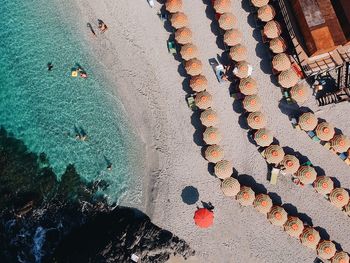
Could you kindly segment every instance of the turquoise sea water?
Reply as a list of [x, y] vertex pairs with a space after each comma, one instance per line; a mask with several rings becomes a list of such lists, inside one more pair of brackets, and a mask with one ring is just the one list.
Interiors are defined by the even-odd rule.
[[[69, 13], [67, 5], [67, 13], [59, 12], [56, 5], [60, 0], [2, 0], [0, 8], [0, 56], [0, 124], [17, 137], [23, 140], [30, 150], [37, 153], [45, 152], [56, 174], [61, 175], [69, 163], [74, 164], [79, 174], [88, 180], [105, 179], [110, 186], [104, 192], [114, 201], [127, 191], [133, 169], [131, 165], [137, 163], [137, 140], [130, 127], [118, 99], [111, 95], [109, 83], [103, 79], [103, 72], [98, 66], [98, 62], [94, 59], [82, 37], [75, 26], [74, 12]], [[88, 79], [70, 77], [71, 69], [77, 62], [88, 72]], [[77, 130], [83, 130], [88, 136], [87, 141], [79, 141], [75, 137]], [[47, 72], [47, 62], [51, 62], [54, 66], [52, 72]], [[112, 163], [112, 172], [106, 169], [109, 162]]]

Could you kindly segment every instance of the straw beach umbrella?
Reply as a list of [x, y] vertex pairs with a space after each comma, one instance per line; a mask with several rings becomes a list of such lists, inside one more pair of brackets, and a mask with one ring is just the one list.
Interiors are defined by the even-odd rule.
[[256, 195], [255, 199], [253, 203], [253, 205], [260, 213], [267, 214], [271, 209], [273, 205], [271, 198], [266, 194], [261, 194], [263, 193]]
[[278, 226], [282, 226], [286, 223], [288, 216], [287, 212], [285, 211], [283, 207], [276, 205], [271, 208], [270, 212], [267, 213], [267, 218], [270, 222], [272, 224]]
[[225, 196], [233, 197], [237, 195], [240, 190], [240, 185], [237, 179], [236, 179], [232, 177], [227, 177], [229, 178], [224, 179], [221, 184], [221, 189]]
[[319, 139], [323, 141], [328, 141], [332, 139], [335, 133], [334, 127], [329, 123], [327, 122], [322, 122], [318, 124], [316, 128], [316, 134]]
[[254, 139], [256, 143], [260, 146], [265, 147], [270, 146], [273, 141], [273, 136], [271, 131], [265, 128], [260, 128], [262, 129], [257, 130], [254, 135]]
[[299, 237], [303, 231], [304, 227], [303, 223], [298, 217], [292, 216], [288, 216], [288, 218], [285, 224], [284, 225], [284, 231], [288, 233], [291, 237], [299, 238]]
[[299, 169], [300, 165], [299, 159], [293, 155], [285, 155], [282, 162], [283, 168], [284, 166], [284, 171], [289, 174], [294, 174]]
[[198, 75], [202, 73], [202, 62], [199, 60], [195, 58], [194, 58], [187, 61], [185, 61], [185, 69], [187, 73], [188, 74], [192, 76]]
[[207, 127], [203, 134], [203, 139], [207, 145], [212, 145], [220, 143], [220, 142], [222, 138], [221, 134], [217, 128], [213, 127]]
[[300, 166], [298, 170], [295, 175], [303, 185], [311, 184], [316, 180], [317, 174], [314, 168], [310, 166], [306, 165], [302, 165], [304, 166]]
[[284, 153], [283, 148], [278, 145], [269, 145], [265, 150], [265, 158], [268, 163], [273, 164], [279, 164], [283, 159], [285, 154]]
[[237, 19], [233, 14], [228, 12], [221, 15], [218, 21], [219, 25], [220, 28], [224, 30], [229, 30], [235, 28], [237, 24]]
[[165, 4], [166, 10], [171, 13], [175, 13], [181, 11], [182, 9], [182, 0], [167, 0]]
[[314, 187], [317, 192], [324, 195], [329, 194], [334, 188], [334, 184], [331, 178], [327, 176], [318, 176], [314, 182]]
[[248, 112], [255, 112], [260, 110], [262, 106], [260, 99], [257, 95], [248, 95], [250, 96], [245, 96], [242, 103], [243, 103], [243, 108]]
[[350, 141], [346, 136], [342, 134], [337, 134], [339, 135], [335, 135], [330, 141], [331, 146], [336, 152], [341, 153], [345, 152], [349, 149], [350, 145]]
[[200, 118], [201, 121], [204, 126], [208, 127], [212, 126], [216, 126], [217, 125], [219, 121], [218, 122], [218, 117], [216, 112], [210, 108], [208, 109], [207, 109], [201, 113]]
[[320, 236], [318, 231], [312, 227], [304, 227], [302, 234], [300, 236], [300, 240], [303, 245], [310, 248], [314, 250], [316, 250], [317, 244], [318, 244], [320, 240]]
[[198, 92], [206, 90], [207, 86], [208, 86], [208, 82], [205, 76], [203, 75], [196, 75], [191, 77], [189, 85], [193, 91]]
[[291, 62], [289, 56], [285, 53], [280, 53], [275, 55], [272, 60], [272, 65], [275, 70], [280, 72], [283, 71], [287, 70], [291, 68]]
[[241, 43], [242, 39], [242, 34], [239, 30], [235, 29], [230, 29], [232, 30], [227, 30], [224, 35], [224, 43], [229, 46], [233, 46], [238, 44]]
[[[296, 102], [301, 103], [305, 102], [308, 98], [310, 94], [309, 92], [309, 88], [304, 84], [295, 84], [290, 90], [291, 98], [296, 101]], [[293, 70], [291, 71], [295, 73], [293, 74], [296, 74]]]
[[344, 212], [349, 216], [350, 216], [350, 201], [342, 208], [344, 208]]
[[232, 60], [236, 61], [237, 62], [241, 61], [246, 60], [247, 56], [247, 49], [244, 45], [240, 44], [238, 44], [230, 48], [230, 52], [229, 54]]
[[267, 22], [264, 27], [263, 31], [265, 36], [271, 39], [278, 37], [279, 37], [282, 31], [281, 30], [281, 26], [277, 21], [273, 20], [272, 20], [268, 22]]
[[211, 145], [210, 147], [209, 145], [205, 151], [205, 157], [208, 161], [212, 163], [216, 163], [220, 161], [224, 158], [224, 154], [223, 150], [220, 146], [216, 145]]
[[293, 69], [287, 69], [289, 70], [282, 71], [278, 76], [278, 81], [281, 86], [285, 88], [289, 88], [292, 87], [298, 83], [299, 78], [296, 73], [295, 73]]
[[236, 77], [240, 78], [240, 79], [249, 77], [251, 74], [253, 69], [251, 65], [247, 62], [245, 61], [241, 61], [236, 64], [234, 69], [233, 72]]
[[175, 39], [177, 43], [182, 44], [182, 45], [187, 44], [192, 42], [192, 32], [189, 28], [185, 27], [183, 27], [181, 28], [176, 30], [175, 35]]
[[225, 160], [221, 160], [215, 164], [214, 171], [215, 174], [218, 178], [223, 179], [229, 178], [232, 174], [233, 170], [233, 165], [231, 161]]
[[279, 37], [271, 39], [269, 43], [269, 47], [272, 52], [276, 54], [282, 53], [286, 51], [287, 47], [283, 38], [282, 37]]
[[272, 6], [267, 4], [263, 6], [258, 9], [258, 17], [261, 21], [266, 22], [273, 20], [276, 14], [275, 10]]
[[334, 256], [331, 259], [331, 263], [349, 263], [350, 261], [349, 255], [345, 252], [343, 251], [340, 251], [336, 252]]
[[252, 205], [255, 199], [255, 194], [253, 190], [249, 187], [245, 186], [241, 186], [240, 190], [237, 195], [236, 198], [241, 205], [243, 206], [247, 206]]
[[264, 114], [262, 112], [258, 111], [257, 112], [253, 112], [249, 113], [248, 117], [247, 118], [247, 122], [250, 128], [255, 129], [260, 129], [265, 127], [266, 125], [266, 118]]
[[304, 130], [305, 131], [310, 131], [315, 129], [318, 123], [318, 120], [316, 116], [311, 112], [306, 112], [299, 116], [298, 125], [299, 123], [300, 128]]
[[172, 26], [176, 29], [182, 28], [183, 27], [187, 27], [188, 25], [188, 19], [186, 15], [184, 13], [180, 12], [175, 12], [177, 13], [172, 14], [170, 19], [171, 23]]
[[209, 92], [205, 91], [202, 91], [197, 93], [195, 99], [195, 104], [198, 108], [202, 109], [206, 109], [211, 107], [212, 105], [212, 96]]
[[230, 11], [231, 7], [231, 1], [229, 0], [215, 0], [213, 4], [214, 10], [215, 8], [216, 13], [222, 14]]
[[251, 2], [255, 7], [259, 7], [258, 8], [268, 4], [269, 2], [269, 0], [251, 0]]
[[246, 77], [248, 78], [241, 78], [239, 84], [239, 89], [242, 94], [247, 95], [253, 95], [257, 94], [257, 85], [256, 80], [250, 77]]
[[193, 44], [189, 43], [182, 46], [180, 52], [182, 58], [187, 61], [188, 60], [196, 58], [198, 55], [198, 47]]
[[334, 243], [332, 241], [326, 240], [322, 240], [317, 246], [317, 255], [322, 258], [325, 259], [330, 259], [334, 256], [336, 252], [336, 248]]
[[339, 208], [341, 208], [347, 204], [348, 204], [349, 200], [349, 195], [347, 191], [343, 188], [338, 187], [340, 188], [335, 188], [330, 192], [329, 199], [331, 203], [335, 206]]

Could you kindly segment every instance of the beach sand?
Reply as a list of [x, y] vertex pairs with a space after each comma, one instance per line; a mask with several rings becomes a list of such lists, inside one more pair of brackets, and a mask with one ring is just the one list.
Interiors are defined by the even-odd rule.
[[[86, 30], [86, 35], [108, 78], [114, 83], [114, 94], [120, 97], [134, 127], [144, 144], [145, 164], [142, 172], [143, 202], [132, 204], [133, 198], [129, 196], [125, 202], [141, 209], [151, 217], [153, 223], [167, 229], [187, 241], [196, 251], [198, 262], [313, 262], [316, 256], [315, 252], [302, 246], [298, 240], [290, 237], [281, 229], [272, 225], [252, 207], [243, 208], [234, 200], [223, 195], [220, 190], [220, 180], [209, 173], [208, 163], [202, 156], [202, 128], [198, 119], [198, 113], [193, 113], [187, 106], [185, 97], [189, 89], [181, 63], [168, 53], [166, 43], [172, 28], [163, 25], [156, 14], [161, 6], [158, 2], [153, 9], [149, 7], [146, 0], [99, 0], [75, 0], [82, 21], [81, 30]], [[228, 90], [229, 84], [218, 84], [208, 60], [223, 52], [217, 47], [216, 36], [212, 33], [211, 21], [206, 14], [208, 0], [184, 0], [184, 11], [189, 17], [190, 27], [193, 31], [193, 41], [199, 48], [199, 58], [203, 61], [204, 71], [209, 83], [209, 91], [213, 94], [214, 106], [221, 121], [218, 127], [222, 132], [225, 158], [232, 161], [242, 184], [253, 185], [254, 191], [274, 193], [274, 201], [284, 203], [289, 213], [301, 213], [303, 219], [319, 227], [323, 238], [328, 236], [340, 245], [344, 251], [350, 251], [350, 219], [309, 187], [302, 188], [292, 183], [289, 177], [280, 177], [276, 186], [270, 185], [266, 179], [267, 165], [255, 146], [248, 141], [247, 130], [240, 128], [240, 114], [234, 111]], [[350, 168], [335, 155], [323, 149], [321, 145], [310, 140], [304, 132], [294, 130], [285, 114], [290, 109], [280, 106], [281, 91], [270, 81], [268, 51], [260, 42], [259, 32], [251, 27], [252, 19], [244, 8], [246, 1], [232, 1], [232, 11], [238, 18], [238, 27], [244, 34], [243, 42], [249, 50], [248, 60], [254, 67], [253, 76], [259, 82], [259, 92], [263, 105], [263, 111], [268, 117], [268, 125], [282, 146], [288, 146], [306, 156], [327, 175], [338, 179], [343, 187], [350, 189]], [[342, 130], [344, 134], [350, 135], [349, 117], [344, 114], [347, 104], [325, 107], [317, 112], [317, 116], [326, 119]], [[215, 224], [209, 229], [198, 229], [193, 222], [193, 214], [200, 201], [211, 202], [215, 207]], [[186, 186], [193, 186], [199, 191], [199, 202], [188, 206], [181, 197], [182, 191]], [[97, 26], [97, 18], [104, 20], [110, 29], [95, 39], [86, 28], [87, 21]], [[306, 105], [317, 111], [317, 107], [312, 97]]]

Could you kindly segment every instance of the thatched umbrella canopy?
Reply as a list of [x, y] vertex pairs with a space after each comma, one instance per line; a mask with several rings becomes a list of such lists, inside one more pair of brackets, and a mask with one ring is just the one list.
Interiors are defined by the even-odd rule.
[[182, 45], [187, 44], [192, 42], [192, 32], [189, 28], [185, 27], [184, 27], [177, 29], [175, 33], [175, 39], [177, 43], [182, 44]]
[[350, 261], [349, 255], [345, 252], [343, 251], [340, 251], [336, 252], [334, 256], [331, 259], [331, 263], [349, 263]]
[[298, 170], [295, 175], [300, 181], [303, 184], [311, 184], [316, 180], [317, 174], [314, 168], [310, 166], [306, 165], [302, 165], [304, 166], [300, 166]]
[[225, 196], [233, 197], [237, 195], [239, 193], [240, 189], [240, 185], [237, 179], [236, 179], [232, 177], [227, 177], [229, 178], [224, 179], [221, 184], [221, 189], [223, 192]]
[[312, 249], [315, 250], [320, 240], [320, 236], [318, 231], [312, 227], [307, 227], [305, 226], [301, 235], [300, 236], [300, 240], [303, 245]]
[[345, 152], [349, 149], [350, 145], [350, 140], [346, 136], [342, 134], [337, 134], [339, 135], [335, 135], [330, 141], [331, 146], [336, 152], [341, 153]]
[[230, 29], [232, 30], [227, 30], [224, 35], [224, 42], [229, 46], [233, 46], [238, 44], [241, 43], [242, 39], [242, 34], [239, 30], [235, 29]]
[[222, 136], [218, 128], [212, 127], [207, 127], [203, 134], [203, 139], [207, 145], [212, 145], [219, 144], [222, 138]]
[[317, 255], [322, 258], [325, 259], [330, 259], [334, 256], [336, 252], [336, 248], [334, 243], [332, 241], [328, 240], [321, 240], [317, 246]]
[[256, 195], [255, 199], [253, 203], [253, 205], [260, 213], [267, 214], [271, 209], [273, 205], [271, 198], [266, 194], [261, 194], [263, 193]]
[[206, 90], [208, 86], [208, 82], [205, 76], [203, 75], [196, 75], [191, 77], [189, 85], [193, 91], [198, 92]]
[[166, 10], [171, 13], [175, 13], [181, 11], [182, 11], [182, 5], [183, 7], [182, 0], [167, 0], [165, 4]]
[[318, 120], [314, 113], [310, 112], [306, 112], [299, 116], [298, 125], [299, 123], [300, 128], [306, 131], [310, 131], [315, 129], [318, 123]]
[[335, 133], [335, 131], [334, 126], [327, 122], [322, 122], [318, 124], [316, 128], [316, 134], [319, 139], [323, 141], [328, 141], [332, 139]]
[[272, 6], [267, 4], [263, 6], [258, 9], [258, 17], [261, 21], [266, 22], [273, 20], [276, 14], [275, 10]]
[[[306, 85], [301, 83], [301, 84], [294, 85], [290, 90], [291, 98], [296, 101], [296, 102], [301, 103], [305, 102], [308, 98], [310, 94], [309, 89]], [[294, 74], [296, 74], [295, 72]]]
[[207, 109], [201, 113], [200, 118], [201, 121], [204, 126], [208, 127], [212, 126], [216, 126], [218, 123], [219, 122], [217, 114], [213, 109], [209, 108], [210, 109]]
[[224, 159], [224, 153], [222, 148], [218, 145], [210, 145], [210, 147], [209, 145], [205, 151], [205, 157], [208, 161], [212, 163], [216, 163]]
[[298, 158], [293, 155], [285, 155], [282, 162], [283, 168], [284, 166], [284, 171], [289, 174], [293, 174], [296, 173], [300, 166], [300, 163]]
[[269, 145], [265, 150], [265, 157], [267, 162], [271, 164], [279, 164], [283, 159], [285, 154], [282, 148], [278, 145]]
[[265, 128], [260, 128], [262, 129], [257, 130], [254, 135], [254, 139], [256, 143], [260, 146], [265, 147], [270, 146], [273, 141], [273, 135], [271, 131]]
[[288, 216], [287, 212], [285, 211], [283, 207], [275, 205], [271, 208], [270, 212], [267, 213], [267, 218], [270, 222], [272, 224], [278, 226], [282, 226], [286, 223]]
[[260, 110], [262, 106], [260, 99], [257, 95], [249, 95], [244, 98], [242, 104], [243, 102], [243, 108], [248, 112], [255, 112]]
[[330, 202], [334, 205], [339, 208], [341, 208], [347, 204], [348, 204], [349, 200], [349, 194], [344, 188], [338, 187], [340, 188], [335, 188], [330, 192], [329, 197]]
[[299, 238], [299, 237], [303, 231], [304, 227], [303, 223], [298, 217], [292, 216], [288, 216], [288, 218], [285, 224], [284, 225], [284, 230], [292, 237]]
[[231, 9], [231, 1], [229, 0], [215, 0], [213, 4], [214, 10], [215, 8], [216, 13], [222, 14], [230, 11]]
[[267, 22], [264, 27], [263, 31], [265, 36], [271, 39], [275, 38], [280, 36], [282, 32], [281, 27], [281, 26], [277, 21], [273, 20], [272, 20], [268, 22]]
[[327, 176], [318, 176], [314, 182], [314, 189], [319, 193], [325, 195], [330, 193], [334, 188], [334, 184], [331, 178]]
[[194, 58], [187, 61], [185, 61], [185, 69], [187, 73], [188, 74], [192, 76], [198, 75], [202, 73], [202, 62], [198, 59]]
[[220, 28], [224, 30], [229, 30], [235, 28], [237, 24], [237, 19], [232, 13], [228, 12], [221, 15], [218, 21], [219, 25]]
[[240, 44], [238, 44], [230, 48], [230, 52], [229, 54], [232, 60], [237, 61], [235, 62], [243, 61], [247, 59], [247, 49], [244, 45]]
[[196, 58], [198, 55], [198, 49], [196, 45], [189, 43], [182, 46], [180, 52], [182, 58], [187, 61], [188, 60]]
[[177, 12], [173, 14], [172, 14], [170, 19], [171, 23], [172, 26], [176, 29], [182, 28], [183, 27], [187, 27], [188, 25], [188, 19], [186, 15], [182, 12]]
[[240, 79], [249, 77], [251, 75], [253, 68], [248, 62], [244, 61], [241, 61], [236, 64], [234, 69], [233, 72], [236, 77], [240, 78]]
[[257, 84], [256, 80], [250, 77], [246, 77], [248, 78], [244, 78], [240, 79], [239, 85], [239, 89], [242, 94], [247, 95], [253, 95], [257, 94]]
[[217, 177], [221, 179], [225, 179], [230, 177], [232, 175], [233, 169], [233, 165], [231, 161], [226, 160], [222, 160], [218, 162], [217, 162], [214, 167], [214, 172]]
[[263, 6], [268, 4], [269, 2], [269, 0], [251, 0], [251, 2], [254, 6], [259, 8]]
[[236, 198], [241, 205], [243, 206], [247, 206], [252, 205], [255, 199], [255, 192], [249, 187], [245, 186], [241, 186], [240, 190], [237, 195]]
[[278, 37], [271, 39], [269, 43], [269, 47], [272, 52], [276, 54], [281, 53], [286, 51], [287, 47], [285, 42], [283, 38], [281, 37]]
[[350, 216], [350, 201], [342, 208], [344, 208], [344, 212], [349, 216]]
[[272, 60], [272, 65], [275, 70], [280, 72], [283, 71], [287, 70], [291, 68], [291, 61], [289, 57], [286, 53], [279, 53], [274, 56]]
[[297, 83], [299, 79], [298, 75], [295, 73], [293, 69], [287, 69], [289, 70], [282, 71], [278, 76], [278, 81], [281, 86], [285, 88], [289, 88], [295, 86]]
[[212, 105], [212, 96], [209, 92], [205, 91], [202, 91], [197, 93], [195, 99], [195, 104], [198, 108], [202, 109], [206, 109], [211, 107]]
[[249, 127], [252, 129], [260, 129], [266, 127], [266, 118], [265, 116], [262, 112], [258, 111], [256, 112], [250, 112], [247, 118], [247, 122]]

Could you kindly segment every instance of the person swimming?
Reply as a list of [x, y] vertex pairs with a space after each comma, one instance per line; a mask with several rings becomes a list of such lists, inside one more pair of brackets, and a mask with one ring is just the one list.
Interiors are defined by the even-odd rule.
[[53, 67], [53, 65], [50, 61], [48, 64], [47, 62], [48, 71], [51, 71]]

